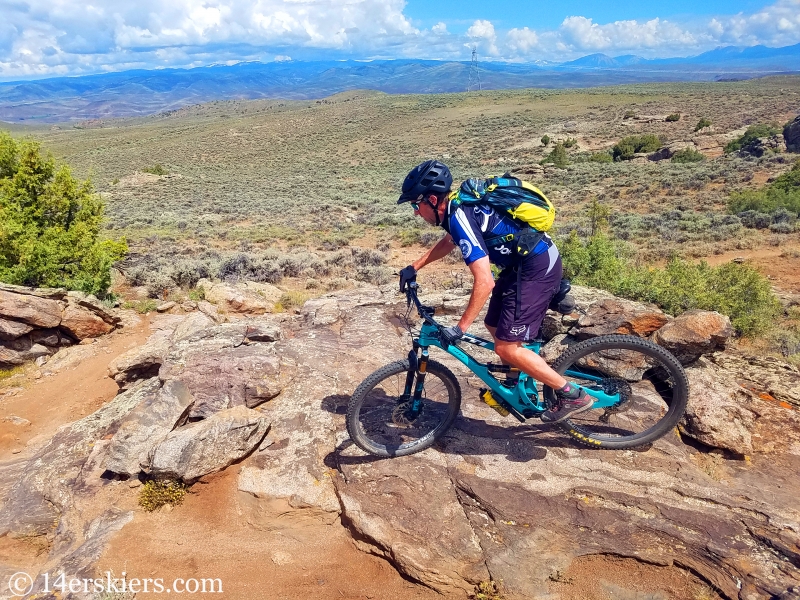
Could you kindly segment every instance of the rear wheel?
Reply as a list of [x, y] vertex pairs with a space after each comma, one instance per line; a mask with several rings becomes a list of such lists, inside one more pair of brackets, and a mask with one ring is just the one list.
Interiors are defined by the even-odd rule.
[[364, 451], [377, 456], [386, 457], [402, 456], [418, 452], [431, 446], [452, 424], [460, 409], [461, 391], [457, 379], [449, 369], [436, 361], [428, 360], [424, 389], [422, 410], [414, 418], [410, 414], [410, 401], [401, 402], [410, 361], [402, 360], [387, 365], [368, 376], [358, 387], [353, 394], [348, 405], [346, 420], [348, 433], [355, 444]]
[[[658, 439], [675, 427], [685, 410], [688, 399], [689, 384], [682, 366], [674, 356], [663, 348], [647, 340], [633, 336], [619, 335], [606, 335], [581, 342], [567, 349], [551, 366], [568, 380], [588, 389], [619, 396], [619, 401], [612, 407], [594, 408], [576, 415], [560, 424], [572, 437], [582, 443], [596, 448], [621, 449], [646, 445]], [[545, 387], [547, 402], [553, 402], [555, 398], [553, 389]]]

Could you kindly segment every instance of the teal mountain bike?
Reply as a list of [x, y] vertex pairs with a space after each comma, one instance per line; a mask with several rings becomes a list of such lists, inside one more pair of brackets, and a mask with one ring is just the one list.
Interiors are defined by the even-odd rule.
[[[391, 363], [370, 374], [356, 389], [349, 402], [346, 416], [347, 430], [352, 441], [365, 452], [382, 457], [394, 457], [412, 454], [429, 447], [448, 430], [458, 416], [461, 402], [461, 390], [457, 377], [444, 365], [428, 357], [432, 346], [445, 351], [464, 365], [486, 384], [487, 389], [481, 391], [481, 399], [504, 416], [512, 415], [521, 422], [536, 418], [555, 401], [554, 391], [515, 369], [505, 365], [479, 362], [460, 347], [463, 342], [494, 351], [492, 342], [466, 333], [456, 346], [445, 343], [439, 333], [444, 327], [434, 320], [435, 309], [421, 304], [417, 296], [418, 284], [410, 283], [406, 291], [409, 315], [413, 304], [422, 320], [419, 335], [412, 335], [413, 347], [406, 359]], [[671, 353], [648, 340], [633, 336], [611, 334], [596, 337], [568, 346], [551, 366], [572, 383], [579, 385], [596, 400], [592, 408], [558, 424], [575, 440], [591, 447], [603, 449], [622, 449], [646, 446], [664, 435], [676, 426], [686, 407], [689, 386], [683, 367]], [[544, 340], [533, 340], [525, 346], [538, 353]]]

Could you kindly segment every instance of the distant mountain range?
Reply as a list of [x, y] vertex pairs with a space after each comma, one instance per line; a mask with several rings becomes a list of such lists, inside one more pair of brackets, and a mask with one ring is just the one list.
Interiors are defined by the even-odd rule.
[[604, 54], [593, 54], [559, 65], [560, 68], [584, 68], [623, 69], [631, 67], [661, 68], [672, 69], [679, 66], [683, 68], [688, 66], [737, 71], [800, 71], [800, 44], [779, 48], [771, 48], [761, 45], [749, 47], [737, 47], [733, 46], [723, 47], [692, 57], [681, 58], [647, 59], [633, 55], [610, 57]]
[[[0, 121], [19, 123], [49, 123], [145, 115], [213, 100], [272, 98], [295, 99], [315, 99], [352, 89], [370, 89], [391, 93], [437, 93], [466, 91], [471, 63], [424, 60], [382, 60], [378, 61], [253, 62], [188, 69], [137, 70], [105, 74], [0, 83]], [[776, 73], [800, 73], [800, 44], [783, 48], [753, 47], [723, 47], [689, 58], [647, 59], [632, 55], [612, 57], [602, 54], [594, 54], [562, 64], [484, 62], [479, 66], [482, 89], [501, 89], [531, 87], [568, 88], [634, 83], [677, 81], [707, 81], [751, 78]]]

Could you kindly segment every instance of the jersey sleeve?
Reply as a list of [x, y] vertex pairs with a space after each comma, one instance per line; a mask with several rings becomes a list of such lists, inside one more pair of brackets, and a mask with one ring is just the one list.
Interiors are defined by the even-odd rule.
[[450, 216], [449, 225], [451, 236], [453, 240], [460, 248], [464, 262], [468, 265], [483, 257], [488, 256], [488, 252], [479, 227], [475, 220], [473, 215], [469, 214], [459, 206], [453, 212]]

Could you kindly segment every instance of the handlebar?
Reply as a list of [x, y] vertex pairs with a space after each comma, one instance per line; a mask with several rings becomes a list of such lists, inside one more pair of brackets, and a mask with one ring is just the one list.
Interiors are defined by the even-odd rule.
[[423, 305], [418, 298], [417, 291], [419, 287], [417, 283], [413, 281], [407, 283], [405, 292], [407, 299], [407, 306], [411, 306], [412, 301], [415, 306], [420, 317], [426, 322], [434, 326], [438, 329], [442, 329], [442, 326], [432, 318], [435, 313], [435, 307]]

